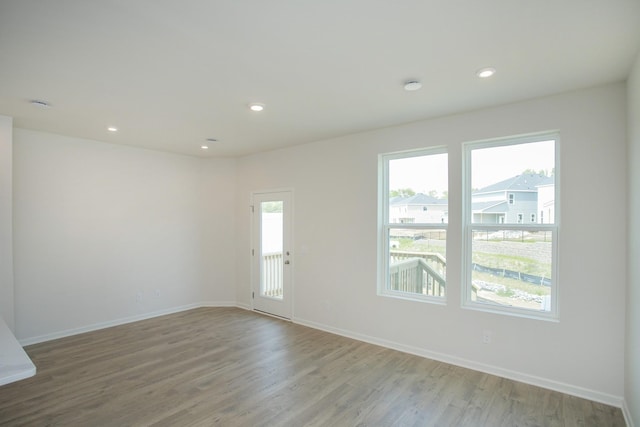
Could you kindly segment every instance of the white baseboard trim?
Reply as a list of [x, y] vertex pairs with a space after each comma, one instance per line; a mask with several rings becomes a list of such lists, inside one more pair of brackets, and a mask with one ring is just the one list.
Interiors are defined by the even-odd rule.
[[626, 400], [624, 400], [623, 403], [622, 407], [622, 411], [627, 427], [633, 427], [635, 426], [629, 408], [628, 408]]
[[[341, 329], [299, 318], [293, 318], [292, 322], [305, 326], [372, 344], [399, 351], [458, 366], [528, 384], [552, 390], [616, 407], [623, 408], [624, 398], [548, 379], [473, 361], [446, 354], [406, 345]], [[633, 425], [628, 423], [629, 427]]]
[[198, 305], [198, 307], [238, 307], [238, 304], [234, 301], [225, 301], [217, 302], [213, 301], [215, 302], [203, 302]]
[[250, 304], [240, 303], [235, 303], [235, 306], [242, 309], [250, 311], [252, 311], [252, 308]]
[[26, 346], [84, 333], [121, 325], [134, 322], [189, 310], [202, 307], [235, 307], [238, 305], [234, 302], [224, 302], [217, 302], [194, 303], [146, 313], [126, 317], [109, 321], [96, 323], [82, 327], [65, 330], [38, 336], [19, 340], [20, 345]]

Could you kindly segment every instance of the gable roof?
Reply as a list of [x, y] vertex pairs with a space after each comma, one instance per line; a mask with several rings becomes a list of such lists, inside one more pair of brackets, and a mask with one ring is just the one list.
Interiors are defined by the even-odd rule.
[[[478, 202], [472, 203], [472, 212], [489, 212], [491, 211], [496, 212], [506, 212], [506, 201], [489, 201], [487, 202]], [[502, 210], [498, 211], [496, 207], [503, 205], [504, 207]]]
[[512, 191], [537, 191], [537, 186], [552, 184], [554, 183], [554, 176], [547, 177], [547, 176], [536, 174], [521, 174], [477, 190], [472, 193], [476, 194], [494, 192], [511, 190]]
[[442, 205], [448, 203], [448, 199], [439, 199], [422, 193], [418, 193], [413, 196], [405, 197], [395, 197], [390, 199], [390, 205]]

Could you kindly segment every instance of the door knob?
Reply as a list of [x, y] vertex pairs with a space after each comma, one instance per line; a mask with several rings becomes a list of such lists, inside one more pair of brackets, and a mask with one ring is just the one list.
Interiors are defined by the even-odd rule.
[[286, 265], [290, 264], [290, 261], [289, 260], [285, 260], [284, 263], [284, 264], [288, 264]]

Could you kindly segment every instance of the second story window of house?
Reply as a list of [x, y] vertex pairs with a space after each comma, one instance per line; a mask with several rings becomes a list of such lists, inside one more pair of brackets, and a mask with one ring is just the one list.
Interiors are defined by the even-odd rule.
[[384, 154], [379, 157], [380, 173], [379, 202], [379, 256], [378, 293], [382, 295], [426, 301], [444, 303], [446, 294], [446, 244], [448, 220], [448, 156], [443, 148]]
[[559, 202], [557, 158], [558, 134], [536, 135], [464, 144], [463, 218], [464, 222], [463, 273], [464, 306], [468, 308], [546, 319], [557, 318], [558, 295], [557, 270], [558, 208]]

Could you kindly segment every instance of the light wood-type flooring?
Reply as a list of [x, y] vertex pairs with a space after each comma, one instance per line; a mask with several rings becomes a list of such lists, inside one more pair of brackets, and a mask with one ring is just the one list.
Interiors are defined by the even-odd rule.
[[386, 426], [625, 426], [620, 409], [563, 394], [338, 336], [237, 308], [201, 308], [30, 346], [25, 349], [37, 367], [37, 376], [0, 388], [0, 425], [32, 426]]

